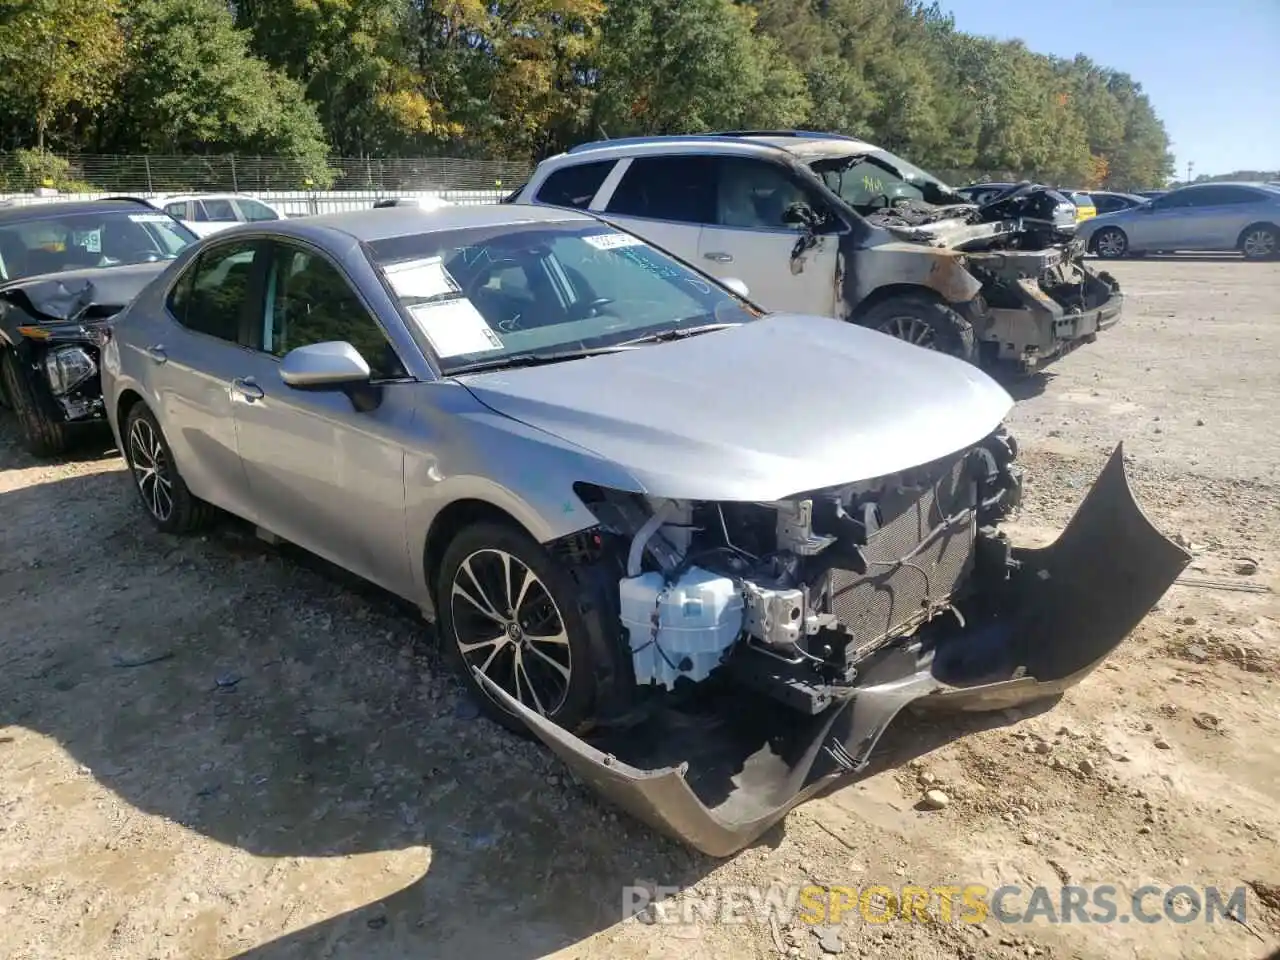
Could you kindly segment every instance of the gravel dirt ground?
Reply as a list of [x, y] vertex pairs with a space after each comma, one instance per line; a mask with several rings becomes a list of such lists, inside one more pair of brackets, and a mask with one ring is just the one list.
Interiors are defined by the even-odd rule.
[[[1280, 946], [1280, 600], [1280, 264], [1153, 258], [1114, 267], [1130, 299], [1122, 325], [1022, 384], [1011, 424], [1022, 442], [1029, 494], [1010, 531], [1025, 541], [1045, 541], [1067, 520], [1116, 442], [1124, 439], [1132, 483], [1150, 515], [1196, 555], [1184, 577], [1109, 663], [1046, 712], [1007, 713], [969, 722], [954, 743], [926, 722], [905, 717], [888, 732], [873, 773], [798, 809], [759, 844], [726, 862], [695, 855], [596, 802], [546, 752], [470, 715], [413, 611], [288, 549], [270, 548], [230, 521], [201, 539], [177, 540], [152, 532], [112, 451], [41, 465], [17, 450], [8, 421], [0, 429], [0, 957], [21, 958], [482, 958], [486, 960], [759, 957], [994, 958], [1264, 957]], [[806, 923], [622, 922], [622, 888], [643, 881], [685, 888], [676, 905], [719, 885], [1114, 884], [1124, 893], [1145, 884], [1250, 887], [1243, 923], [868, 923], [853, 914], [821, 943]], [[915, 809], [927, 787], [947, 794], [943, 810]]]

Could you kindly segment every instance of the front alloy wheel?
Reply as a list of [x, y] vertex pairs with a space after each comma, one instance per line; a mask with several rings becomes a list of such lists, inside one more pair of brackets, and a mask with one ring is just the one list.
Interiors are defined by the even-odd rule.
[[1267, 226], [1256, 226], [1248, 229], [1242, 237], [1240, 243], [1240, 249], [1245, 258], [1251, 260], [1263, 260], [1275, 257], [1280, 249], [1280, 236], [1275, 228]]
[[934, 350], [938, 349], [937, 340], [933, 328], [918, 317], [908, 316], [894, 316], [880, 325], [880, 331], [915, 345]]
[[546, 586], [519, 558], [503, 550], [486, 548], [468, 555], [454, 572], [449, 601], [459, 654], [468, 670], [475, 668], [531, 710], [548, 717], [557, 713], [563, 706], [569, 690], [573, 664], [566, 628], [557, 606]]
[[475, 675], [476, 670], [524, 706], [572, 732], [582, 732], [593, 724], [603, 703], [599, 677], [618, 677], [630, 670], [626, 643], [615, 637], [609, 642], [594, 643], [582, 611], [587, 605], [581, 585], [557, 559], [523, 530], [509, 523], [481, 522], [463, 528], [446, 547], [435, 575], [435, 599], [444, 654], [458, 669], [482, 712], [508, 729], [528, 736], [529, 731], [517, 716], [505, 708]]

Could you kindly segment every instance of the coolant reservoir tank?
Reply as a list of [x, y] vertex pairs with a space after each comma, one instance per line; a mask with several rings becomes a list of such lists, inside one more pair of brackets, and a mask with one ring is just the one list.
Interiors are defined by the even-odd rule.
[[675, 583], [666, 586], [661, 574], [654, 572], [620, 580], [620, 619], [628, 631], [637, 684], [655, 683], [670, 689], [681, 676], [695, 682], [705, 679], [720, 662], [742, 632], [744, 623], [744, 602], [739, 589], [732, 579], [695, 566], [685, 571]]

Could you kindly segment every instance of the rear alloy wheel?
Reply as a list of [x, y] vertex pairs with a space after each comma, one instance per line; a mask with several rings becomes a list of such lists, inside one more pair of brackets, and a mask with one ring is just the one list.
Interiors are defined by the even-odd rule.
[[1266, 225], [1256, 225], [1246, 229], [1240, 238], [1239, 248], [1244, 257], [1249, 260], [1265, 260], [1275, 258], [1280, 250], [1280, 232], [1274, 227]]
[[1095, 254], [1102, 259], [1121, 259], [1128, 253], [1128, 242], [1127, 237], [1121, 229], [1114, 227], [1106, 227], [1093, 236], [1092, 248]]
[[486, 714], [510, 730], [527, 734], [524, 724], [497, 701], [474, 676], [476, 670], [530, 710], [574, 732], [588, 723], [595, 698], [593, 660], [584, 624], [577, 610], [576, 592], [572, 579], [538, 543], [512, 527], [486, 523], [463, 529], [446, 550], [439, 574], [437, 596], [441, 633], [447, 655], [459, 669]]
[[24, 369], [15, 351], [11, 349], [2, 349], [0, 353], [0, 374], [3, 378], [4, 391], [18, 421], [23, 445], [28, 452], [37, 457], [51, 457], [64, 453], [69, 445], [69, 436], [66, 424], [52, 418], [42, 407], [30, 378], [30, 373]]
[[875, 304], [860, 315], [856, 321], [860, 324], [921, 347], [948, 354], [967, 361], [972, 361], [975, 354], [975, 341], [972, 326], [962, 315], [944, 303], [922, 294], [905, 294], [887, 299]]
[[130, 409], [123, 426], [124, 454], [141, 501], [157, 528], [164, 532], [177, 534], [191, 532], [205, 525], [212, 514], [210, 505], [195, 497], [189, 490], [176, 469], [171, 451], [155, 418], [143, 403], [139, 402]]

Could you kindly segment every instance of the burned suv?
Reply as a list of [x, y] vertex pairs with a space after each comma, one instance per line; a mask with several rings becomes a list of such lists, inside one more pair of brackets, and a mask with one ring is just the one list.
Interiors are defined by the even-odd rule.
[[98, 373], [101, 325], [130, 302], [157, 274], [198, 237], [176, 219], [140, 200], [117, 200], [50, 202], [11, 206], [0, 210], [0, 396], [15, 412], [24, 447], [37, 456], [55, 455], [65, 450], [73, 430], [91, 424], [106, 428]]
[[1074, 241], [1075, 209], [1066, 197], [1031, 182], [1015, 184], [979, 205], [885, 149], [847, 137], [799, 131], [737, 132], [724, 134], [623, 139], [584, 144], [544, 161], [511, 200], [578, 208], [598, 214], [719, 278], [746, 281], [753, 299], [767, 308], [849, 320], [964, 359], [1013, 362], [1027, 372], [1095, 337], [1119, 318], [1123, 298], [1115, 279], [1084, 266], [1082, 245]]

